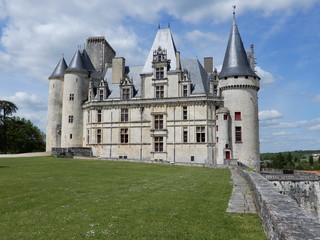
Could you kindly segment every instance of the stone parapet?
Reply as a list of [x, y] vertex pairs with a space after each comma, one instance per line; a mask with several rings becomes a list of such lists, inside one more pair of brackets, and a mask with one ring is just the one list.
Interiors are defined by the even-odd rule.
[[238, 170], [247, 180], [253, 192], [257, 209], [259, 214], [263, 221], [265, 231], [268, 239], [275, 240], [297, 240], [320, 239], [320, 223], [315, 216], [313, 216], [302, 209], [298, 205], [293, 199], [288, 196], [280, 194], [278, 189], [270, 182], [258, 173], [248, 171], [238, 168]]

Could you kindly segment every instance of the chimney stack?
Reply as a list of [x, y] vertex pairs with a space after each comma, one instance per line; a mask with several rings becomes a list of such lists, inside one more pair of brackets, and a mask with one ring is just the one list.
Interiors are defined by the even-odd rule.
[[112, 58], [112, 83], [115, 84], [120, 84], [121, 79], [123, 79], [125, 72], [125, 58], [122, 57]]
[[204, 60], [204, 68], [207, 73], [212, 73], [213, 71], [213, 58], [211, 57], [205, 57]]

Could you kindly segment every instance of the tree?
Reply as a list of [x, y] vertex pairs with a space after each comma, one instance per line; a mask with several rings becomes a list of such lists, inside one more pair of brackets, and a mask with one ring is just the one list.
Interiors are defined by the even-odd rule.
[[312, 168], [314, 163], [313, 157], [311, 154], [309, 157], [309, 163]]
[[34, 125], [31, 121], [23, 118], [15, 117], [6, 120], [7, 124], [7, 148], [8, 152], [13, 153], [21, 153], [30, 152], [45, 151], [45, 134], [41, 132], [39, 128]]
[[8, 101], [2, 100], [0, 100], [0, 122], [3, 132], [3, 141], [4, 153], [7, 153], [7, 124], [8, 116], [12, 115], [14, 113], [18, 110], [17, 106], [13, 103]]

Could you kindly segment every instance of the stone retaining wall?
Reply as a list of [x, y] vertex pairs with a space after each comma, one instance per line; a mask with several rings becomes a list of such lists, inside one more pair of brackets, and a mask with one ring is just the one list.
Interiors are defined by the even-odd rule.
[[253, 192], [257, 209], [258, 212], [263, 221], [265, 231], [268, 239], [275, 240], [309, 240], [320, 239], [320, 223], [315, 216], [308, 213], [298, 206], [297, 202], [288, 196], [279, 193], [279, 189], [266, 179], [259, 174], [238, 168], [238, 170], [247, 180]]

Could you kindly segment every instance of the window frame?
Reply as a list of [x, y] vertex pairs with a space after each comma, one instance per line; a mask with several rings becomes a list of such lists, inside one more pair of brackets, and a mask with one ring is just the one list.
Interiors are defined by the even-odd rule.
[[196, 142], [199, 143], [204, 143], [206, 138], [204, 137], [206, 137], [205, 134], [206, 136], [205, 131], [205, 127], [203, 126], [199, 126], [197, 127], [196, 128]]
[[101, 110], [97, 110], [97, 122], [100, 123], [102, 122], [102, 110], [100, 109]]
[[159, 80], [164, 79], [164, 67], [156, 67], [155, 70], [155, 79]]
[[242, 130], [241, 126], [235, 126], [235, 142], [238, 143], [242, 143]]
[[164, 85], [156, 85], [155, 90], [155, 97], [158, 98], [164, 98]]
[[97, 144], [101, 144], [102, 142], [102, 130], [101, 129], [97, 129], [96, 135], [97, 137]]
[[123, 144], [128, 144], [129, 142], [129, 133], [128, 128], [120, 128], [120, 143]]
[[127, 108], [121, 108], [120, 113], [120, 121], [123, 122], [128, 122], [129, 120], [129, 109]]
[[157, 130], [163, 130], [164, 128], [164, 115], [158, 114], [156, 115], [154, 115], [154, 129]]
[[162, 136], [158, 136], [154, 137], [154, 151], [157, 152], [163, 152], [164, 150], [164, 137]]
[[242, 120], [241, 112], [235, 112], [235, 120], [240, 121], [238, 120]]

